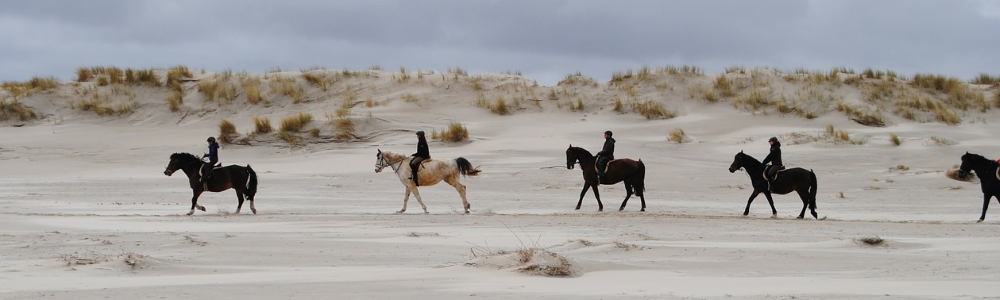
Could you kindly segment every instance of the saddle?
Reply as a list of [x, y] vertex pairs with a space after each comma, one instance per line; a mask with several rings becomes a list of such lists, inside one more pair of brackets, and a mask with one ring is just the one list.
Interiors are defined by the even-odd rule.
[[785, 167], [783, 166], [777, 166], [777, 170], [770, 172], [774, 174], [770, 175], [769, 176], [768, 171], [774, 169], [775, 166], [770, 165], [766, 165], [764, 169], [763, 174], [762, 174], [766, 182], [767, 181], [775, 181], [780, 173], [785, 171]]
[[608, 166], [613, 162], [619, 160], [617, 159], [612, 159], [602, 166], [600, 165], [595, 161], [595, 171], [599, 172], [599, 173], [603, 171], [601, 169], [603, 168], [606, 173], [606, 171]]

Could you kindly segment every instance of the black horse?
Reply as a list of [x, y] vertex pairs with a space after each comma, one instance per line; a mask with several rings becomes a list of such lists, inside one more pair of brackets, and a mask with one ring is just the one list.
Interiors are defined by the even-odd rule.
[[979, 218], [978, 222], [984, 221], [991, 197], [996, 197], [1000, 202], [1000, 181], [997, 177], [998, 162], [992, 160], [976, 154], [967, 153], [961, 157], [961, 163], [959, 171], [959, 179], [965, 179], [973, 170], [980, 179], [981, 187], [984, 197], [981, 217]]
[[221, 192], [231, 188], [236, 191], [238, 198], [238, 206], [235, 214], [239, 214], [245, 198], [250, 202], [250, 207], [253, 213], [257, 213], [254, 204], [254, 196], [257, 190], [257, 175], [249, 165], [245, 166], [231, 165], [214, 170], [204, 186], [200, 181], [200, 171], [205, 162], [194, 155], [187, 153], [175, 153], [170, 156], [170, 161], [163, 174], [169, 176], [178, 170], [183, 170], [189, 179], [189, 183], [193, 193], [191, 210], [187, 215], [194, 214], [195, 208], [205, 211], [204, 207], [196, 204], [198, 197], [206, 190], [212, 192]]
[[[803, 219], [807, 207], [811, 210], [811, 215], [818, 219], [816, 207], [817, 180], [814, 172], [800, 168], [792, 168], [780, 171], [772, 183], [774, 193], [779, 194], [785, 194], [795, 191], [798, 193], [803, 203], [803, 207], [797, 219]], [[774, 206], [771, 194], [773, 192], [768, 191], [768, 183], [764, 177], [764, 165], [759, 161], [751, 156], [741, 152], [737, 153], [734, 160], [729, 169], [731, 173], [743, 167], [749, 175], [752, 183], [753, 191], [748, 200], [746, 208], [743, 214], [745, 216], [749, 214], [750, 205], [757, 195], [763, 192], [772, 209], [772, 218], [777, 217], [777, 212]]]
[[605, 173], [605, 181], [599, 182], [597, 171], [595, 167], [595, 158], [588, 150], [570, 145], [566, 151], [567, 165], [567, 169], [573, 169], [577, 161], [579, 161], [585, 183], [575, 210], [581, 209], [582, 201], [588, 189], [592, 188], [595, 196], [599, 205], [599, 211], [603, 211], [603, 204], [600, 199], [598, 188], [598, 184], [613, 185], [623, 181], [626, 189], [627, 195], [621, 204], [620, 211], [624, 210], [627, 202], [633, 193], [641, 198], [642, 206], [641, 211], [645, 211], [646, 205], [643, 194], [644, 188], [645, 166], [641, 160], [637, 161], [628, 158], [612, 160], [609, 164]]

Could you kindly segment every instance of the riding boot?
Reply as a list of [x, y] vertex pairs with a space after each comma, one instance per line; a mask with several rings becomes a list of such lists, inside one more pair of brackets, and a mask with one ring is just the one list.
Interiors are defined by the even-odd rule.
[[414, 186], [420, 187], [419, 186], [418, 172], [413, 172], [411, 176], [412, 182], [413, 180]]

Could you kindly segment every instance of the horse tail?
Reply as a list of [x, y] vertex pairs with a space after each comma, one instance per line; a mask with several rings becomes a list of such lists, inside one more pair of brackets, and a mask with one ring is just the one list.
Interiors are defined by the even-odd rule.
[[462, 175], [470, 176], [474, 176], [478, 175], [481, 171], [478, 167], [473, 167], [470, 162], [466, 159], [462, 157], [455, 158], [455, 162], [459, 170]]
[[816, 200], [818, 184], [817, 178], [813, 170], [810, 170], [810, 184], [809, 188], [810, 198], [810, 209], [815, 210], [817, 206], [816, 204]]
[[639, 158], [638, 163], [638, 168], [636, 174], [636, 180], [633, 185], [635, 190], [636, 195], [642, 197], [645, 186], [644, 183], [645, 171], [645, 167], [643, 162]]
[[248, 163], [247, 167], [248, 179], [247, 183], [246, 196], [247, 200], [253, 201], [255, 195], [257, 191], [258, 181], [257, 176], [254, 170], [253, 170]]

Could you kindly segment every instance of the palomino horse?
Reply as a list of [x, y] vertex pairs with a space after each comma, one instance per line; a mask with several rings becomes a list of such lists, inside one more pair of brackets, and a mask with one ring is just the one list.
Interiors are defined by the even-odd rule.
[[[461, 197], [465, 213], [469, 213], [471, 207], [466, 197], [466, 186], [459, 182], [459, 175], [476, 176], [481, 172], [478, 167], [474, 168], [466, 158], [460, 157], [450, 161], [426, 159], [421, 164], [422, 168], [418, 170], [419, 186], [432, 186], [443, 180], [456, 189]], [[417, 188], [409, 177], [411, 173], [410, 164], [411, 156], [378, 150], [375, 168], [376, 173], [381, 172], [385, 167], [390, 166], [401, 182], [406, 188], [403, 207], [397, 213], [404, 213], [407, 208], [407, 203], [411, 193], [415, 196], [425, 213], [428, 213], [427, 207], [422, 201]]]
[[961, 157], [961, 163], [959, 171], [959, 178], [965, 179], [969, 173], [974, 171], [980, 179], [981, 187], [984, 196], [981, 216], [977, 222], [984, 221], [991, 197], [996, 197], [1000, 202], [1000, 179], [998, 179], [998, 164], [997, 162], [976, 154], [967, 153]]
[[214, 192], [221, 192], [232, 188], [236, 192], [238, 199], [236, 214], [239, 214], [244, 201], [244, 199], [250, 201], [250, 207], [253, 213], [257, 213], [254, 204], [254, 196], [257, 190], [257, 178], [256, 174], [249, 165], [245, 166], [231, 165], [214, 170], [205, 187], [200, 181], [202, 166], [206, 163], [194, 155], [187, 153], [175, 153], [170, 156], [170, 161], [163, 174], [170, 176], [178, 170], [182, 170], [188, 177], [190, 186], [193, 191], [192, 204], [191, 209], [187, 215], [192, 215], [196, 208], [205, 212], [204, 207], [197, 204], [198, 197], [205, 191], [207, 185], [207, 191]]
[[645, 168], [644, 163], [640, 160], [636, 161], [628, 158], [620, 159], [615, 159], [608, 164], [605, 174], [605, 181], [599, 181], [597, 170], [595, 166], [595, 158], [588, 150], [570, 145], [566, 151], [567, 169], [573, 169], [577, 161], [579, 161], [585, 183], [575, 210], [579, 210], [582, 204], [582, 200], [586, 194], [588, 189], [592, 189], [599, 205], [599, 211], [603, 211], [603, 204], [600, 199], [598, 188], [599, 184], [609, 185], [613, 185], [623, 181], [626, 189], [627, 194], [621, 205], [619, 211], [623, 211], [628, 201], [633, 193], [640, 197], [642, 205], [641, 211], [645, 211], [646, 205], [644, 198], [644, 184]]
[[[803, 219], [807, 206], [811, 211], [811, 215], [818, 219], [816, 207], [817, 180], [814, 172], [800, 168], [793, 168], [784, 170], [778, 172], [775, 179], [771, 182], [773, 192], [777, 194], [786, 194], [796, 190], [803, 203], [802, 210], [797, 218]], [[751, 156], [741, 152], [737, 153], [734, 160], [729, 169], [731, 173], [743, 167], [749, 175], [752, 183], [753, 191], [747, 203], [743, 216], [749, 215], [750, 204], [759, 193], [764, 193], [772, 209], [772, 218], [777, 218], [777, 212], [774, 206], [771, 194], [772, 192], [768, 191], [768, 183], [764, 177], [764, 165], [759, 161]]]

